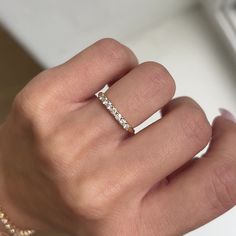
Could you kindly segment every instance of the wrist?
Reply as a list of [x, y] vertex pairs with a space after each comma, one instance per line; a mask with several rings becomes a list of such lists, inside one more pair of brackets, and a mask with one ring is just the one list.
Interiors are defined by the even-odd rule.
[[[34, 229], [37, 231], [62, 231], [75, 232], [78, 226], [77, 221], [74, 220], [72, 213], [63, 208], [63, 203], [57, 195], [50, 195], [54, 186], [44, 176], [35, 166], [36, 166], [34, 162], [32, 162], [32, 157], [34, 154], [27, 156], [23, 149], [22, 142], [19, 143], [20, 138], [9, 134], [9, 128], [4, 127], [4, 131], [0, 126], [0, 206], [2, 206], [12, 223], [21, 229]], [[57, 201], [58, 206], [62, 205], [62, 208], [53, 208], [52, 201]], [[20, 153], [16, 153], [16, 150], [20, 150]], [[0, 224], [0, 233], [2, 228]]]
[[[11, 148], [12, 138], [7, 136], [11, 132], [6, 132], [7, 127], [0, 127], [0, 204], [13, 224], [22, 229], [33, 229], [37, 231], [45, 231], [50, 232], [55, 230], [56, 226], [47, 219], [51, 212], [51, 202], [46, 193], [49, 192], [50, 186], [45, 185], [44, 183], [37, 174], [37, 172], [28, 161], [23, 159], [24, 155], [20, 155], [19, 153], [15, 153], [15, 149], [20, 151], [20, 147], [15, 148]], [[57, 222], [59, 217], [58, 215], [54, 215], [51, 218]], [[0, 233], [3, 226], [0, 224]], [[17, 142], [15, 142], [17, 146]]]
[[[0, 127], [0, 207], [2, 207], [7, 219], [13, 224], [21, 229], [29, 228], [33, 227], [32, 222], [32, 217], [28, 216], [21, 206], [21, 201], [19, 196], [22, 195], [21, 188], [21, 177], [14, 174], [14, 170], [10, 166], [10, 159], [6, 149], [8, 149], [5, 141], [7, 137], [3, 138], [2, 131], [2, 127]], [[4, 225], [0, 221], [0, 232], [6, 232]]]

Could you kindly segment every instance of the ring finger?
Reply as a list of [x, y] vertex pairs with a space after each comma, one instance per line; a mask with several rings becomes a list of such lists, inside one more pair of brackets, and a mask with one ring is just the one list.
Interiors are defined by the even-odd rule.
[[[107, 97], [111, 100], [113, 104], [124, 117], [132, 127], [136, 127], [148, 118], [171, 100], [175, 91], [175, 83], [171, 76], [165, 68], [159, 64], [154, 62], [147, 62], [138, 66], [126, 75], [111, 86], [106, 93]], [[94, 99], [83, 109], [79, 111], [81, 116], [90, 117], [87, 119], [101, 129], [99, 130], [113, 137], [117, 140], [118, 136], [121, 138], [128, 134], [108, 112], [100, 102], [98, 99]]]

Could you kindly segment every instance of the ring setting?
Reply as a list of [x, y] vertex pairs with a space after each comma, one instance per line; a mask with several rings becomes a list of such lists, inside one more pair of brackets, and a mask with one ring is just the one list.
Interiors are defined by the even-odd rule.
[[128, 122], [115, 107], [109, 99], [103, 92], [99, 92], [98, 96], [97, 96], [98, 98], [105, 107], [110, 113], [117, 121], [122, 127], [124, 129], [129, 132], [129, 133], [134, 134], [134, 131], [135, 132], [133, 128]]

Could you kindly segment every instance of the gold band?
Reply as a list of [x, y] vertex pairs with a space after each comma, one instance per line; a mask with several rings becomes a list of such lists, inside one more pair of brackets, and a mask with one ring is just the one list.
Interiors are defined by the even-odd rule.
[[29, 236], [34, 234], [36, 232], [33, 230], [24, 230], [18, 229], [15, 225], [14, 226], [8, 218], [6, 214], [0, 206], [0, 221], [2, 224], [5, 230], [9, 235], [16, 236]]
[[129, 133], [134, 134], [135, 132], [133, 128], [121, 114], [114, 106], [107, 96], [102, 92], [101, 91], [98, 95], [98, 98], [101, 102], [106, 108], [113, 116], [122, 127], [124, 129], [129, 132]]

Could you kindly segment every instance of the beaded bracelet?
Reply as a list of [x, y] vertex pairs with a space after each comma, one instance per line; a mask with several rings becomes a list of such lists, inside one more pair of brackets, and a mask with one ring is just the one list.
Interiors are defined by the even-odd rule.
[[11, 222], [8, 218], [6, 214], [0, 206], [0, 221], [2, 224], [7, 233], [13, 236], [29, 236], [34, 234], [36, 232], [33, 230], [22, 230], [18, 228], [13, 224]]

